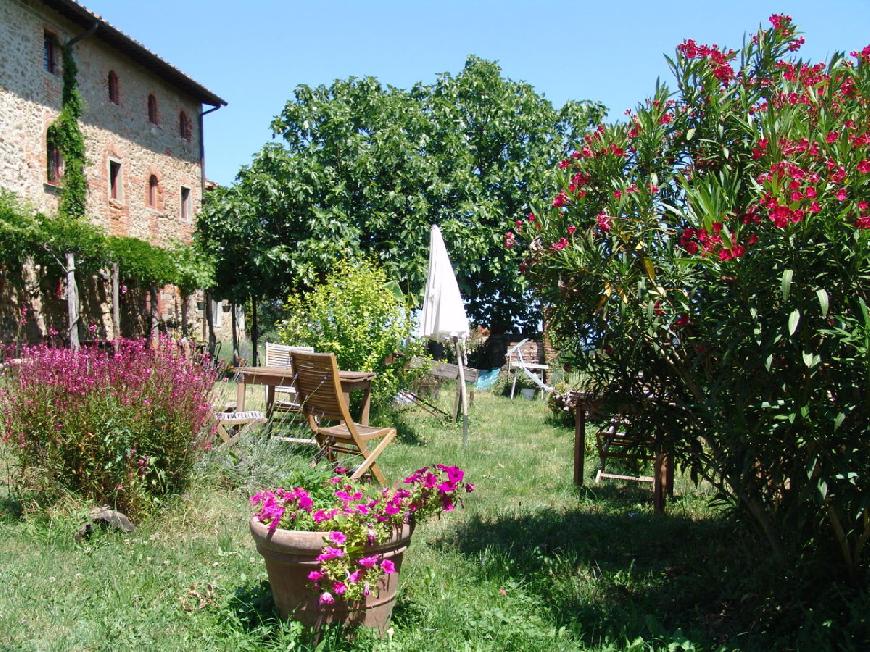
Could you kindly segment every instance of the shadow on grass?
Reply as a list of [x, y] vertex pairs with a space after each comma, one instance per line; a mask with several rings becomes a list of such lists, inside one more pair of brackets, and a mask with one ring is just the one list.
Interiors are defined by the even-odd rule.
[[475, 515], [456, 531], [435, 543], [436, 547], [453, 548], [472, 560], [480, 580], [519, 585], [547, 606], [555, 625], [569, 628], [590, 647], [603, 640], [634, 640], [638, 637], [665, 642], [687, 638], [705, 647], [736, 646], [740, 649], [868, 649], [855, 641], [870, 640], [867, 615], [856, 615], [870, 603], [870, 595], [865, 590], [847, 595], [836, 584], [817, 576], [809, 585], [794, 568], [774, 565], [764, 544], [734, 518], [719, 515], [697, 520], [678, 515], [656, 514], [638, 503], [648, 503], [651, 493], [640, 487], [609, 484], [580, 489], [595, 498], [595, 502], [575, 510], [546, 509], [530, 514]]
[[256, 630], [271, 629], [279, 627], [279, 620], [268, 581], [263, 580], [258, 583], [253, 582], [237, 588], [232, 598], [228, 601], [226, 609], [232, 613], [238, 621], [243, 630], [248, 632]]
[[19, 499], [9, 496], [0, 496], [0, 521], [20, 521], [24, 512], [22, 503]]
[[250, 582], [237, 588], [225, 607], [226, 611], [230, 612], [245, 634], [256, 636], [263, 644], [276, 649], [286, 648], [300, 651], [331, 650], [337, 652], [354, 649], [355, 644], [361, 639], [371, 638], [373, 634], [364, 629], [344, 627], [340, 625], [328, 625], [315, 630], [304, 626], [296, 621], [281, 621], [276, 608], [268, 581], [263, 580], [259, 582]]
[[[407, 409], [393, 409], [383, 415], [382, 422], [395, 428], [397, 432], [397, 441], [410, 446], [423, 446], [428, 442], [420, 433], [418, 422], [420, 418], [412, 418]], [[430, 417], [434, 421], [437, 417]]]
[[515, 582], [547, 603], [556, 625], [567, 627], [588, 644], [605, 639], [618, 640], [640, 636], [666, 638], [681, 630], [707, 642], [723, 642], [731, 637], [735, 593], [745, 590], [722, 578], [737, 573], [734, 537], [727, 519], [695, 521], [683, 517], [653, 514], [647, 509], [630, 510], [631, 504], [648, 501], [650, 493], [634, 487], [596, 486], [597, 498], [623, 504], [611, 514], [599, 511], [570, 511], [546, 510], [533, 514], [488, 518], [476, 515], [448, 541], [441, 542], [476, 560], [484, 579]]

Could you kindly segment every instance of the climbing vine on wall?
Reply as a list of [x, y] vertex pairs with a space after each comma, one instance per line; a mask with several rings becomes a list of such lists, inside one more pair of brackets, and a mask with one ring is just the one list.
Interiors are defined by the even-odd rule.
[[64, 160], [63, 184], [59, 207], [59, 212], [62, 216], [78, 218], [84, 216], [86, 206], [87, 186], [84, 169], [86, 163], [84, 138], [79, 125], [79, 119], [82, 115], [83, 105], [77, 82], [77, 69], [71, 44], [62, 47], [63, 72], [62, 107], [59, 116], [48, 128], [48, 140], [57, 147]]

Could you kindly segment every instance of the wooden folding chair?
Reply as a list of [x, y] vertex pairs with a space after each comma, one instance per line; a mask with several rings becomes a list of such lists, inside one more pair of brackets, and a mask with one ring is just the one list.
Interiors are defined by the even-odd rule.
[[[265, 350], [265, 367], [282, 367], [291, 369], [292, 365], [290, 355], [292, 351], [313, 352], [313, 347], [295, 347], [266, 341]], [[295, 387], [290, 385], [288, 386], [278, 386], [274, 387], [275, 397], [272, 409], [279, 411], [301, 412], [301, 408]]]
[[251, 425], [268, 423], [266, 417], [260, 411], [253, 411], [235, 412], [235, 411], [216, 412], [217, 426], [217, 433], [223, 441], [221, 446], [229, 447], [235, 444], [241, 436]]
[[[337, 453], [363, 456], [363, 461], [354, 471], [350, 478], [357, 479], [370, 471], [381, 485], [386, 486], [387, 481], [376, 461], [385, 448], [396, 437], [396, 429], [373, 427], [356, 423], [351, 417], [342, 391], [336, 359], [332, 353], [311, 353], [292, 351], [291, 355], [293, 368], [296, 376], [296, 387], [303, 412], [323, 454], [333, 462]], [[375, 439], [380, 439], [375, 448], [370, 451], [367, 444]], [[324, 425], [331, 421], [334, 425]]]

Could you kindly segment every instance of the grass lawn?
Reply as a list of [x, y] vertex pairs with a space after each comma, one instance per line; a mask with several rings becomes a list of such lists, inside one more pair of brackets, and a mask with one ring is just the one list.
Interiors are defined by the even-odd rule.
[[[102, 532], [83, 545], [72, 540], [86, 510], [73, 502], [47, 518], [21, 517], [7, 501], [0, 527], [0, 650], [307, 650], [524, 650], [771, 649], [774, 634], [752, 626], [751, 607], [761, 599], [758, 586], [766, 581], [747, 574], [748, 544], [735, 536], [733, 523], [708, 505], [711, 497], [678, 476], [677, 495], [664, 516], [653, 514], [648, 485], [590, 484], [579, 490], [571, 484], [572, 431], [547, 423], [544, 402], [506, 399], [482, 393], [473, 407], [469, 447], [463, 451], [459, 429], [412, 410], [402, 414], [400, 440], [382, 456], [384, 470], [392, 480], [424, 464], [441, 462], [463, 466], [478, 489], [467, 498], [466, 508], [418, 528], [403, 566], [400, 593], [389, 632], [383, 639], [365, 630], [350, 638], [338, 631], [328, 631], [317, 647], [296, 624], [276, 621], [263, 563], [246, 529], [249, 491], [262, 484], [276, 481], [295, 461], [285, 443], [261, 441], [254, 432], [240, 448], [241, 458], [214, 450], [199, 466], [190, 489], [129, 535]], [[594, 459], [587, 459], [587, 475], [594, 475]]]

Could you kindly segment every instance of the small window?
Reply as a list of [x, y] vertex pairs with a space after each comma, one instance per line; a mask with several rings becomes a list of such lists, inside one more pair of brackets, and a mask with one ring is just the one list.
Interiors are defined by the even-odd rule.
[[119, 95], [118, 76], [113, 70], [108, 73], [107, 87], [108, 89], [108, 96], [111, 103], [119, 104]]
[[190, 219], [190, 189], [182, 186], [180, 193], [180, 215], [182, 222], [187, 223]]
[[53, 143], [49, 142], [47, 146], [47, 181], [50, 185], [59, 183], [63, 175], [63, 159], [59, 148]]
[[43, 59], [44, 69], [48, 72], [54, 74], [58, 74], [58, 58], [59, 48], [57, 38], [54, 34], [44, 31], [44, 42]]
[[109, 162], [109, 192], [111, 200], [122, 201], [121, 174], [121, 163], [117, 161], [111, 160]]
[[149, 207], [156, 208], [158, 199], [159, 182], [157, 176], [152, 174], [149, 178], [148, 194], [147, 197]]
[[190, 141], [192, 137], [192, 124], [185, 111], [181, 111], [179, 115], [179, 134], [183, 140]]
[[151, 123], [156, 125], [159, 124], [158, 119], [158, 110], [156, 97], [152, 94], [149, 94], [147, 102], [148, 108], [148, 118]]

